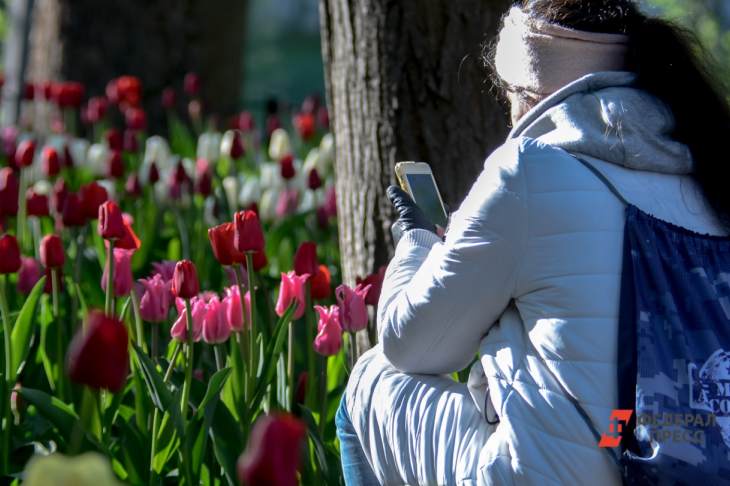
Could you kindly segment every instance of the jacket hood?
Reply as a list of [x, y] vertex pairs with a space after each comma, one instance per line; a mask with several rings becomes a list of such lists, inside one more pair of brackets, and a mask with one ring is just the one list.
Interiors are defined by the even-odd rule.
[[627, 72], [601, 72], [587, 75], [566, 86], [542, 101], [520, 119], [511, 132], [509, 138], [528, 137], [565, 150], [570, 153], [592, 157], [631, 169], [671, 174], [688, 174], [692, 172], [692, 158], [687, 146], [672, 139], [670, 135], [674, 127], [674, 117], [666, 105], [647, 92], [634, 88], [635, 74]]

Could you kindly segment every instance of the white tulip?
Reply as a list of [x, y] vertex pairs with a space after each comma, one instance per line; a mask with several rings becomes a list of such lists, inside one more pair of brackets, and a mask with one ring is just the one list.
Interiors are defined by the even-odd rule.
[[278, 189], [284, 187], [284, 182], [281, 177], [279, 164], [275, 162], [273, 163], [268, 162], [260, 164], [260, 184], [263, 189]]
[[168, 142], [162, 136], [150, 136], [146, 141], [143, 163], [147, 168], [154, 161], [159, 170], [163, 170], [170, 159], [171, 151]]
[[334, 161], [335, 151], [334, 136], [330, 133], [328, 133], [322, 137], [319, 148], [320, 153], [319, 154], [323, 168], [326, 168], [325, 173], [331, 167]]
[[273, 221], [276, 217], [276, 206], [279, 198], [280, 190], [276, 189], [268, 189], [264, 190], [259, 203], [259, 215], [262, 221]]
[[256, 202], [257, 204], [261, 198], [261, 185], [258, 179], [254, 177], [249, 177], [244, 180], [239, 194], [238, 201], [241, 207], [248, 207], [252, 203]]
[[272, 132], [269, 147], [269, 156], [272, 160], [277, 161], [284, 157], [286, 155], [292, 153], [290, 139], [288, 134], [283, 128], [278, 128]]
[[221, 134], [216, 132], [206, 132], [201, 134], [198, 140], [197, 153], [197, 157], [206, 159], [212, 164], [216, 163], [220, 157]]
[[238, 181], [236, 177], [232, 176], [228, 176], [223, 179], [222, 183], [223, 187], [229, 207], [233, 212], [238, 211], [237, 197], [238, 187]]
[[107, 168], [110, 152], [106, 144], [101, 143], [97, 143], [90, 146], [85, 159], [87, 168], [96, 176], [105, 176], [107, 173]]
[[[87, 163], [86, 158], [90, 145], [88, 141], [82, 138], [73, 138], [67, 141], [67, 146], [72, 158], [75, 165], [80, 166], [86, 166]], [[60, 152], [59, 155], [63, 155], [63, 152]]]

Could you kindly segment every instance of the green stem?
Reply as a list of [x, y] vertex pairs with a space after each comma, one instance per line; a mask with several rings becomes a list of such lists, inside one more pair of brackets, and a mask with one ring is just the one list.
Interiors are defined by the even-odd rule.
[[293, 322], [289, 322], [288, 327], [288, 344], [287, 367], [288, 395], [288, 399], [289, 411], [293, 413], [295, 406], [294, 374], [294, 341]]
[[3, 274], [0, 283], [0, 312], [2, 313], [5, 355], [4, 382], [3, 391], [1, 396], [2, 402], [0, 408], [3, 412], [3, 416], [0, 418], [3, 422], [1, 427], [2, 431], [2, 444], [0, 444], [0, 474], [4, 475], [9, 472], [9, 460], [12, 418], [12, 414], [10, 402], [13, 384], [10, 379], [12, 366], [11, 327], [6, 291], [7, 276]]
[[311, 301], [311, 285], [308, 280], [305, 285], [305, 294], [306, 302], [304, 318], [305, 318], [306, 352], [306, 363], [310, 387], [307, 387], [305, 402], [310, 409], [316, 410], [316, 391], [318, 388], [317, 384], [319, 377], [316, 371], [316, 364], [314, 352], [312, 348], [312, 344], [314, 340], [314, 329], [316, 325], [314, 320], [314, 316]]
[[69, 451], [71, 455], [75, 455], [80, 451], [84, 434], [89, 432], [92, 416], [96, 407], [95, 402], [95, 397], [92, 391], [85, 387], [82, 394], [82, 402], [80, 416], [79, 420], [75, 424], [72, 432]]
[[20, 248], [25, 250], [26, 236], [26, 229], [27, 227], [26, 222], [27, 218], [26, 213], [26, 180], [28, 176], [27, 170], [21, 168], [19, 176], [19, 184], [18, 209], [17, 216], [17, 229], [16, 234]]
[[113, 281], [114, 273], [114, 240], [109, 240], [108, 252], [107, 261], [108, 268], [107, 279], [106, 291], [105, 308], [105, 313], [111, 316], [112, 310], [112, 302], [114, 291]]
[[187, 358], [185, 380], [184, 380], [181, 404], [181, 414], [184, 421], [186, 418], [190, 393], [190, 389], [192, 384], [193, 366], [193, 360], [194, 356], [193, 349], [193, 327], [192, 312], [190, 303], [190, 299], [185, 299], [187, 326]]
[[178, 207], [173, 204], [173, 210], [180, 235], [182, 249], [183, 259], [190, 259], [190, 246], [187, 229], [184, 220], [181, 215]]
[[[57, 328], [56, 337], [56, 345], [57, 359], [63, 361], [64, 357], [63, 353], [65, 337], [65, 328], [64, 324], [59, 317], [59, 303], [60, 285], [58, 277], [58, 270], [52, 267], [51, 272], [52, 298], [53, 316], [55, 324]], [[65, 377], [62, 372], [60, 373], [57, 382], [57, 386], [59, 395], [62, 400], [66, 400], [67, 396], [66, 394]]]
[[328, 357], [323, 356], [320, 361], [321, 368], [320, 371], [319, 395], [320, 401], [320, 407], [319, 430], [320, 435], [324, 440], [324, 431], [327, 415], [327, 371]]
[[165, 374], [163, 378], [163, 381], [165, 384], [169, 382], [170, 378], [175, 367], [175, 364], [181, 351], [182, 347], [182, 343], [176, 340], [176, 346], [172, 357]]
[[52, 290], [52, 297], [53, 315], [55, 319], [59, 319], [59, 289], [58, 272], [57, 268], [51, 268]]
[[222, 353], [222, 351], [221, 344], [217, 344], [213, 346], [214, 350], [214, 354], [216, 363], [217, 370], [222, 370], [225, 366], [225, 359]]
[[147, 352], [147, 348], [146, 341], [144, 336], [142, 320], [140, 312], [140, 307], [134, 289], [130, 293], [130, 297], [132, 302], [132, 306], [133, 310], [135, 323], [137, 344], [140, 346], [143, 351]]
[[[247, 271], [248, 283], [248, 289], [250, 294], [251, 320], [249, 330], [248, 330], [250, 339], [249, 340], [250, 349], [249, 354], [250, 364], [251, 368], [249, 369], [251, 382], [255, 381], [258, 367], [258, 362], [256, 359], [255, 347], [256, 343], [256, 328], [255, 323], [256, 319], [255, 276], [253, 261], [253, 252], [246, 252]], [[242, 293], [241, 298], [242, 305], [244, 302], [244, 296]]]
[[159, 353], [159, 333], [158, 324], [156, 323], [152, 325], [150, 330], [151, 334], [151, 339], [150, 356], [153, 360], [156, 359]]
[[[250, 328], [248, 321], [248, 316], [245, 307], [245, 295], [242, 280], [235, 268], [234, 267], [234, 272], [239, 291], [243, 320], [243, 329], [241, 330], [240, 337], [238, 340], [242, 361], [244, 364], [243, 383], [244, 387], [244, 403], [247, 404], [249, 399], [250, 371], [250, 361], [247, 357], [250, 347], [249, 340], [250, 338], [248, 329]], [[243, 265], [239, 266], [243, 271]]]
[[155, 407], [153, 415], [153, 420], [151, 440], [150, 449], [150, 462], [149, 466], [150, 476], [150, 486], [154, 485], [156, 482], [156, 472], [154, 469], [154, 460], [156, 453], [156, 442], [158, 433], [159, 423], [159, 410]]

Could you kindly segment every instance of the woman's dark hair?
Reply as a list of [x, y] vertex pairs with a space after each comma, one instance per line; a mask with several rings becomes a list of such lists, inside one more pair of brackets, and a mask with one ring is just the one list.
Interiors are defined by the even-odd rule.
[[725, 176], [725, 167], [730, 137], [730, 111], [722, 85], [711, 74], [713, 63], [694, 35], [689, 31], [670, 22], [645, 15], [633, 0], [525, 0], [522, 7], [531, 14], [562, 26], [591, 32], [627, 34], [630, 38], [627, 69], [637, 74], [636, 86], [652, 94], [668, 105], [675, 117], [674, 139], [688, 146], [694, 161], [693, 175], [723, 226], [730, 231], [730, 181]]

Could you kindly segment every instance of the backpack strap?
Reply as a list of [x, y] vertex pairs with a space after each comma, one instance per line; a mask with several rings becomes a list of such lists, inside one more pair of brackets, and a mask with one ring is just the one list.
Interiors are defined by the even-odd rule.
[[583, 165], [593, 173], [621, 202], [628, 206], [630, 204], [623, 196], [618, 190], [615, 186], [606, 176], [590, 163], [584, 159], [574, 154], [571, 154]]

